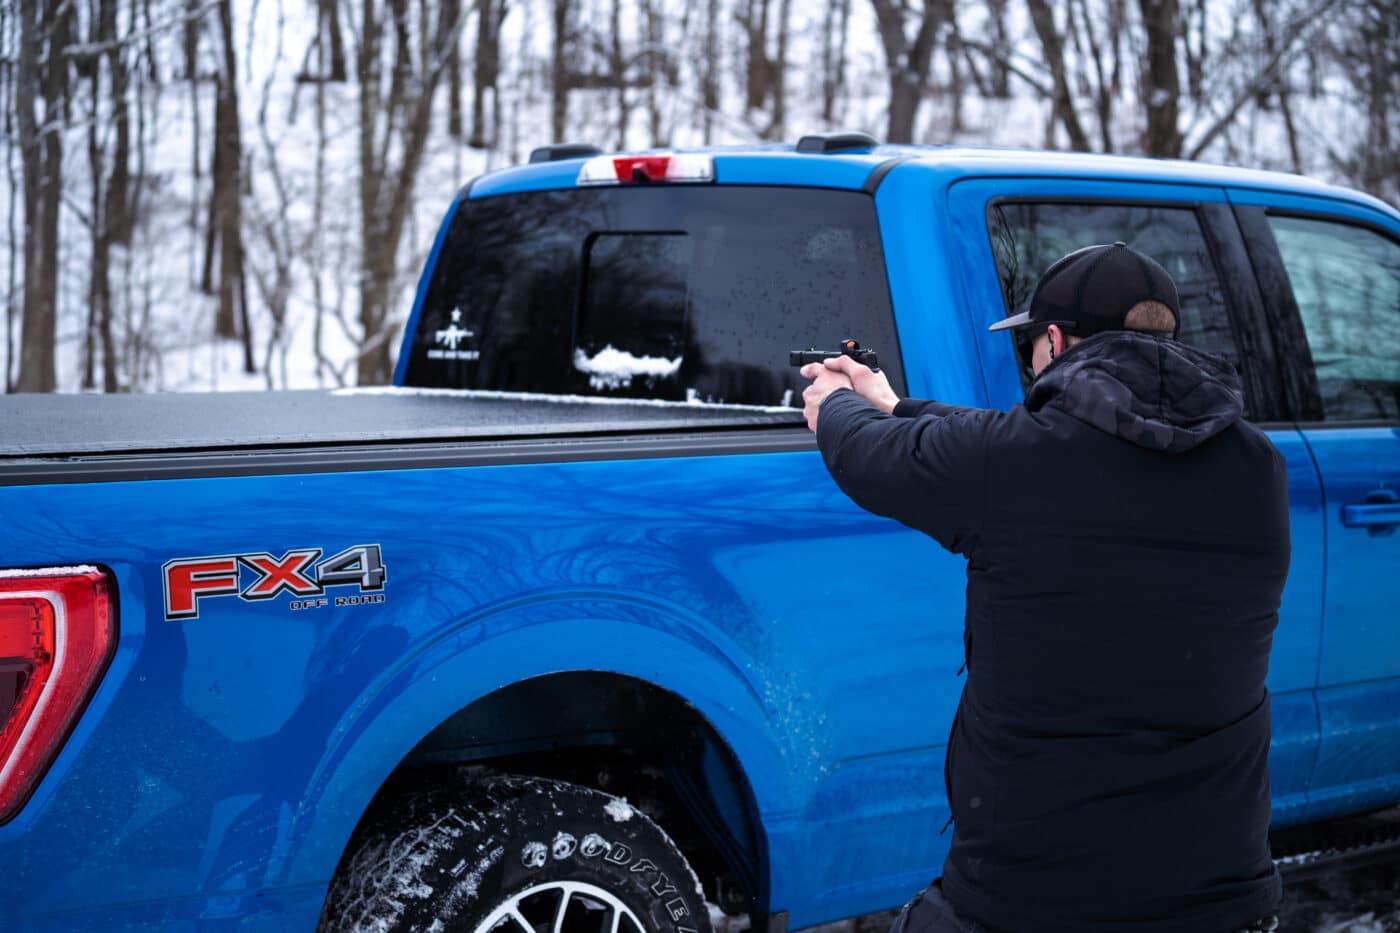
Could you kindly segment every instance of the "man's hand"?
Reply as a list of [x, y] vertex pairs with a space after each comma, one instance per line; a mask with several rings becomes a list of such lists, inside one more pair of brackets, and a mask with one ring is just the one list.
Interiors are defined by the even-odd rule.
[[[809, 363], [802, 367], [799, 373], [803, 378], [812, 379], [813, 383], [803, 391], [804, 413], [810, 430], [817, 431], [818, 414], [821, 404], [832, 392], [842, 388], [853, 388], [852, 380], [838, 370], [828, 368], [820, 363]], [[869, 370], [856, 364], [859, 368]], [[827, 363], [834, 362], [828, 359]]]
[[900, 399], [894, 392], [884, 372], [877, 372], [845, 355], [816, 363], [808, 363], [798, 372], [802, 377], [815, 380], [803, 393], [805, 417], [811, 430], [816, 431], [819, 407], [828, 395], [840, 388], [850, 388], [880, 410], [890, 414]]
[[845, 375], [854, 391], [876, 407], [887, 413], [891, 413], [900, 399], [893, 391], [884, 371], [875, 372], [846, 355], [834, 358], [825, 360], [824, 365], [827, 369]]

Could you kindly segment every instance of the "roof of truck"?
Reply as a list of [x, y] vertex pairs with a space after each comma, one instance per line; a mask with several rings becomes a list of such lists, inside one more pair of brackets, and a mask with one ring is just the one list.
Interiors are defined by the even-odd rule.
[[[1400, 213], [1380, 200], [1360, 192], [1289, 173], [1254, 170], [1195, 161], [1025, 149], [931, 146], [877, 145], [830, 152], [800, 152], [791, 144], [759, 144], [740, 146], [644, 151], [648, 153], [695, 153], [713, 156], [717, 184], [787, 185], [855, 189], [872, 188], [891, 164], [922, 167], [949, 178], [1014, 176], [1018, 177], [1077, 178], [1249, 188], [1358, 201], [1397, 218]], [[482, 176], [471, 183], [470, 198], [575, 186], [586, 156], [505, 168]], [[605, 157], [638, 153], [602, 153]]]

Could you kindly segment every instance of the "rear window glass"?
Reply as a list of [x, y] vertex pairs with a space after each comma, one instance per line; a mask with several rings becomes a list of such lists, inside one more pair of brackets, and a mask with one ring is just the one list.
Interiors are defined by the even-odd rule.
[[726, 186], [686, 187], [659, 186], [534, 192], [463, 201], [453, 218], [426, 295], [412, 344], [404, 381], [409, 385], [799, 407], [805, 383], [788, 364], [789, 349], [833, 348], [846, 336], [876, 350], [897, 391], [904, 386], [872, 198], [863, 193], [817, 189]]

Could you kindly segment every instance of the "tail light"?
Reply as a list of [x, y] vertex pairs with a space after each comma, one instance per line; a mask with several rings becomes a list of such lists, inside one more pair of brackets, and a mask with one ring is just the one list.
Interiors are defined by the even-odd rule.
[[96, 687], [111, 658], [116, 639], [109, 584], [105, 574], [92, 566], [31, 570], [0, 570], [0, 823], [9, 819], [19, 810], [57, 754]]
[[659, 154], [624, 156], [601, 156], [590, 159], [580, 169], [578, 185], [658, 183], [687, 183], [710, 182], [715, 179], [713, 158], [705, 154], [686, 153], [682, 154]]

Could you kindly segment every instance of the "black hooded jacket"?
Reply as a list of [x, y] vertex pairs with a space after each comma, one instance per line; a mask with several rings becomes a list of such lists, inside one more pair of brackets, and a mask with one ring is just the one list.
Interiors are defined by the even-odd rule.
[[1241, 384], [1231, 365], [1169, 339], [1119, 331], [1095, 335], [1068, 349], [1034, 382], [1025, 405], [1003, 413], [904, 399], [889, 416], [846, 389], [831, 394], [819, 409], [818, 443], [835, 481], [859, 505], [918, 529], [969, 560], [965, 627], [968, 674], [949, 744], [945, 778], [955, 825], [943, 888], [958, 912], [996, 930], [1047, 933], [1111, 930], [1226, 933], [1276, 911], [1282, 891], [1268, 848], [1270, 711], [1265, 675], [1290, 553], [1285, 465], [1265, 434], [1242, 420]]

